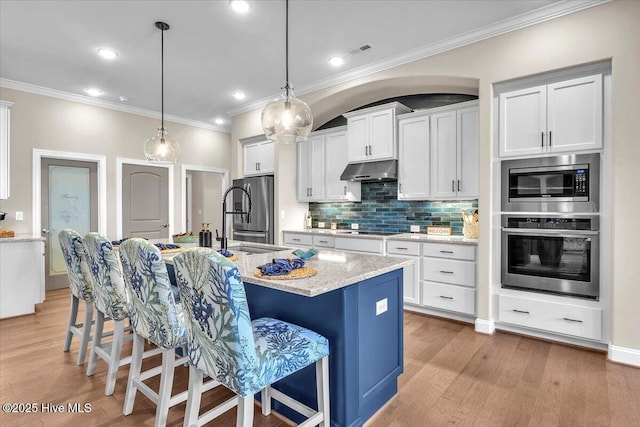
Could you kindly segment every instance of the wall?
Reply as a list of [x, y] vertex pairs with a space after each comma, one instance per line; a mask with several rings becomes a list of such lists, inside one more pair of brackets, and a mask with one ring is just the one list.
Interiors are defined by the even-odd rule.
[[[121, 184], [116, 182], [116, 158], [120, 157], [144, 160], [143, 143], [150, 137], [155, 135], [159, 126], [158, 120], [122, 112], [0, 87], [0, 99], [14, 102], [11, 111], [11, 195], [9, 199], [0, 201], [0, 210], [8, 212], [8, 218], [3, 223], [3, 228], [12, 229], [18, 233], [32, 233], [32, 157], [33, 149], [64, 151], [107, 156], [107, 235], [116, 238], [116, 186]], [[182, 151], [181, 162], [187, 164], [229, 168], [230, 160], [230, 140], [228, 134], [169, 122], [167, 126], [169, 135], [180, 142]], [[176, 233], [182, 220], [180, 202], [182, 192], [179, 162], [174, 169], [174, 224]], [[24, 211], [24, 221], [15, 221], [15, 211]]]
[[350, 229], [351, 223], [358, 223], [361, 230], [395, 232], [410, 232], [410, 225], [420, 225], [421, 232], [425, 232], [425, 226], [451, 226], [453, 235], [462, 235], [462, 224], [461, 212], [476, 211], [478, 201], [413, 201], [397, 200], [397, 180], [389, 182], [364, 182], [361, 186], [361, 202], [335, 203], [309, 203], [309, 207], [313, 220], [313, 227], [317, 227], [318, 222], [325, 222], [327, 229], [332, 222], [337, 224], [337, 229]]
[[193, 225], [191, 230], [180, 230], [183, 231], [192, 231], [196, 234], [201, 228], [202, 223], [206, 223], [210, 224], [210, 229], [214, 235], [217, 229], [221, 235], [222, 218], [221, 216], [222, 206], [222, 183], [223, 175], [217, 173], [198, 171], [193, 171], [187, 170], [192, 177], [192, 215]]
[[[612, 214], [613, 239], [612, 310], [611, 342], [617, 346], [640, 350], [640, 318], [637, 314], [637, 305], [640, 297], [638, 252], [636, 248], [638, 236], [635, 218], [640, 208], [640, 192], [629, 190], [629, 183], [636, 181], [637, 166], [640, 162], [640, 145], [636, 142], [640, 131], [640, 97], [638, 79], [640, 75], [640, 56], [635, 40], [640, 40], [640, 1], [614, 1], [589, 9], [495, 37], [310, 93], [301, 97], [311, 106], [318, 126], [343, 112], [380, 99], [414, 93], [466, 93], [479, 95], [479, 192], [478, 205], [485, 219], [498, 213], [494, 210], [495, 193], [492, 186], [494, 171], [492, 156], [495, 150], [493, 98], [492, 85], [499, 82], [608, 59], [612, 59], [612, 75], [611, 154], [613, 158], [612, 183], [615, 203]], [[488, 322], [493, 320], [492, 288], [494, 247], [492, 221], [481, 221], [479, 230], [477, 304], [478, 319]], [[246, 131], [259, 133], [260, 110], [233, 117], [232, 141], [244, 136]], [[237, 163], [237, 149], [231, 155]]]

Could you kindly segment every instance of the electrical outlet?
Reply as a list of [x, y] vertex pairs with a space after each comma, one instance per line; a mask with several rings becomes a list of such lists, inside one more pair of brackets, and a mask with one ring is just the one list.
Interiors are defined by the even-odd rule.
[[420, 232], [420, 226], [416, 225], [411, 225], [410, 228], [410, 232], [415, 233], [413, 232], [417, 233]]
[[388, 300], [389, 299], [385, 298], [376, 302], [376, 316], [380, 315], [384, 313], [388, 310]]
[[357, 223], [352, 223], [351, 225], [351, 229], [354, 230], [358, 230], [359, 228], [359, 224]]
[[280, 219], [285, 219], [285, 210], [281, 210], [280, 215]]
[[318, 228], [325, 228], [325, 223], [323, 222], [318, 222]]
[[336, 230], [337, 228], [337, 223], [331, 223], [331, 230]]
[[20, 221], [24, 220], [24, 216], [22, 211], [16, 211], [16, 217], [15, 215], [16, 221]]

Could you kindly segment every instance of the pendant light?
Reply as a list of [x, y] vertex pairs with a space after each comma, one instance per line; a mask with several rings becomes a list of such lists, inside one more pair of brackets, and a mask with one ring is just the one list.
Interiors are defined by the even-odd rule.
[[285, 61], [286, 76], [282, 94], [280, 98], [266, 105], [262, 112], [261, 119], [264, 132], [269, 139], [279, 143], [296, 143], [305, 141], [312, 128], [313, 122], [313, 118], [310, 107], [304, 102], [295, 97], [293, 93], [293, 88], [289, 80], [288, 51], [289, 50], [288, 43], [289, 24], [288, 13], [288, 0], [286, 0], [285, 10], [286, 8]]
[[156, 22], [155, 26], [161, 30], [161, 115], [161, 126], [158, 130], [158, 134], [154, 137], [148, 139], [144, 145], [144, 151], [147, 160], [160, 163], [176, 163], [180, 156], [180, 146], [178, 142], [167, 138], [167, 131], [164, 124], [164, 31], [169, 30], [170, 26], [163, 22]]

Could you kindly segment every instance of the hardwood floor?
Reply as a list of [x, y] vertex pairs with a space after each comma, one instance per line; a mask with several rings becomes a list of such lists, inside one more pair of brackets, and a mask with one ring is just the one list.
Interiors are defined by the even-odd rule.
[[[492, 426], [569, 426], [574, 425], [613, 426], [640, 426], [640, 369], [606, 362], [606, 354], [498, 332], [492, 336], [476, 334], [471, 325], [405, 312], [405, 371], [399, 382], [399, 393], [368, 422], [366, 426], [436, 426], [445, 424]], [[65, 289], [47, 292], [47, 300], [34, 315], [0, 321], [0, 403], [36, 403], [40, 412], [33, 414], [0, 413], [1, 426], [140, 426], [153, 425], [155, 407], [144, 395], [138, 394], [133, 414], [125, 417], [122, 412], [128, 369], [120, 368], [114, 396], [104, 396], [106, 364], [99, 359], [94, 377], [86, 377], [86, 366], [75, 365], [78, 347], [76, 337], [69, 353], [62, 351], [65, 324], [68, 316], [69, 292]], [[275, 415], [264, 417], [256, 405], [255, 426], [281, 427], [291, 424]], [[232, 394], [225, 389], [203, 396], [203, 411], [224, 400]], [[181, 426], [185, 407], [184, 403], [170, 409], [168, 425]], [[187, 389], [187, 369], [181, 366], [176, 373], [174, 392]], [[214, 421], [211, 426], [235, 426], [235, 408]], [[69, 413], [67, 404], [91, 404], [91, 413]], [[42, 404], [64, 404], [65, 413], [42, 413]]]

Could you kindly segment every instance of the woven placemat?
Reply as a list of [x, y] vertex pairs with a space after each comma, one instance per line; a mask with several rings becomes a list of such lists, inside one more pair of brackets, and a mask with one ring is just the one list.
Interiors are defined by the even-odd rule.
[[317, 274], [317, 270], [311, 267], [302, 267], [297, 269], [292, 270], [289, 274], [285, 275], [274, 276], [268, 275], [263, 275], [259, 269], [254, 269], [254, 277], [272, 280], [286, 280], [306, 278], [311, 277]]
[[169, 249], [160, 250], [161, 254], [168, 254], [181, 252], [185, 250], [185, 248], [181, 248], [183, 247], [179, 248]]
[[234, 261], [238, 260], [238, 259], [237, 255], [232, 255], [232, 256], [225, 258], [228, 260], [233, 262]]

